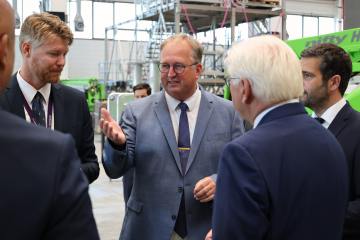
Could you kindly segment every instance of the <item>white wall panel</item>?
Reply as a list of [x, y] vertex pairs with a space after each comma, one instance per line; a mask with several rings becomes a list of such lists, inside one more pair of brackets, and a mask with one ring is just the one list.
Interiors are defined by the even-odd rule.
[[337, 11], [336, 1], [334, 0], [323, 0], [319, 1], [305, 0], [286, 0], [286, 10], [287, 14], [306, 15], [312, 16], [333, 17], [337, 17], [338, 12]]

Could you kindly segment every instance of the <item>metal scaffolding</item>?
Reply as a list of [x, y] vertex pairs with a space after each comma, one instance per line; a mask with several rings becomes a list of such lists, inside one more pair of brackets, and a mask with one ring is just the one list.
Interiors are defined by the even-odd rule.
[[[283, 0], [257, 0], [253, 1], [247, 0], [133, 0], [136, 7], [134, 21], [143, 20], [149, 20], [154, 22], [152, 29], [149, 32], [150, 36], [146, 48], [143, 59], [137, 59], [135, 62], [142, 64], [142, 80], [154, 84], [154, 82], [160, 82], [159, 75], [152, 76], [152, 71], [159, 60], [160, 44], [163, 40], [174, 33], [185, 32], [196, 36], [197, 33], [204, 32], [213, 31], [213, 44], [204, 44], [204, 56], [202, 62], [204, 66], [204, 71], [199, 81], [204, 87], [213, 92], [220, 95], [222, 94], [223, 78], [224, 75], [222, 63], [223, 54], [235, 39], [235, 27], [241, 23], [249, 23], [249, 29], [250, 35], [257, 35], [271, 32], [269, 25], [269, 18], [278, 16], [282, 16], [282, 26], [284, 26], [285, 17], [283, 13]], [[218, 45], [216, 41], [215, 30], [219, 28], [226, 28], [230, 29], [229, 45]]]

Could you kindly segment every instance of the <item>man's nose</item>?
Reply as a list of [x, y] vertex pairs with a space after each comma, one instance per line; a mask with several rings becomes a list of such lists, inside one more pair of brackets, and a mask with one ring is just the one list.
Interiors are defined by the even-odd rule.
[[176, 72], [175, 72], [173, 64], [172, 66], [171, 64], [169, 68], [168, 75], [169, 77], [173, 77], [176, 76]]

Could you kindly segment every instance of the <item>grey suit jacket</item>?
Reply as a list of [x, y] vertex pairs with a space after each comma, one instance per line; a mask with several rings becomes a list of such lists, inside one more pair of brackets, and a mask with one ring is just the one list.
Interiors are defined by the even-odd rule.
[[201, 90], [202, 95], [190, 153], [185, 175], [181, 174], [181, 167], [177, 144], [164, 92], [161, 92], [128, 104], [124, 112], [122, 126], [127, 138], [126, 146], [114, 148], [106, 144], [105, 154], [111, 153], [113, 157], [105, 158], [104, 166], [107, 173], [110, 177], [115, 178], [122, 176], [128, 169], [134, 167], [135, 171], [133, 188], [127, 206], [127, 210], [122, 229], [120, 239], [129, 240], [127, 239], [169, 240], [174, 228], [182, 195], [184, 188], [187, 223], [188, 239], [204, 239], [207, 232], [211, 227], [212, 202], [201, 203], [193, 198], [193, 190], [196, 183], [201, 179], [207, 176], [216, 177], [219, 157], [225, 144], [243, 133], [243, 125], [239, 116], [233, 109], [231, 102]]

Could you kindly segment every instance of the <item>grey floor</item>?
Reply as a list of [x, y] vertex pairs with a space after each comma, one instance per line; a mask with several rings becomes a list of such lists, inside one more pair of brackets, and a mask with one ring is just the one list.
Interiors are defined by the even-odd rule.
[[[121, 179], [111, 180], [107, 177], [101, 164], [100, 165], [100, 176], [95, 182], [90, 185], [89, 192], [92, 202], [93, 207], [93, 211], [97, 225], [101, 240], [118, 240], [120, 232], [125, 211], [123, 196], [122, 181]], [[95, 135], [95, 145], [98, 158], [100, 159], [101, 155], [101, 141], [100, 135]]]

